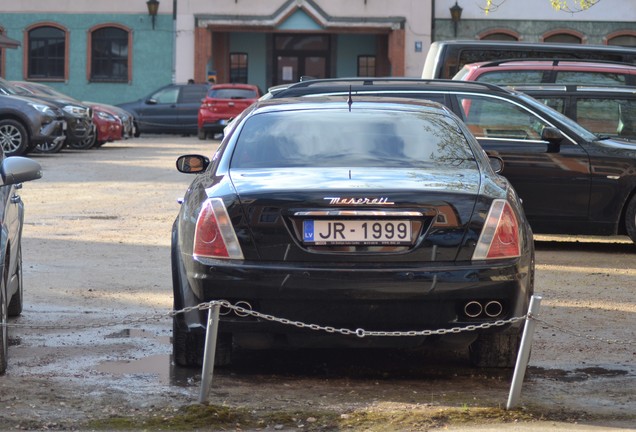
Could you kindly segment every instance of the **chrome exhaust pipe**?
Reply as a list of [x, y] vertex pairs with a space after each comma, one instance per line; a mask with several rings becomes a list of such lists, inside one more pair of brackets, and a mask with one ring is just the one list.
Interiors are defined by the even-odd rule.
[[464, 307], [464, 311], [465, 315], [471, 318], [475, 318], [477, 317], [482, 313], [483, 309], [482, 305], [479, 302], [475, 301], [469, 301]]
[[[237, 301], [234, 306], [236, 306], [247, 310], [252, 311], [252, 306], [249, 302], [245, 301]], [[238, 311], [234, 308], [234, 312], [237, 316], [241, 317], [245, 317], [250, 315], [249, 313]]]
[[[219, 315], [224, 316], [225, 316], [231, 313], [232, 309], [229, 308], [229, 307], [221, 305], [219, 312]], [[226, 303], [225, 302], [230, 303], [223, 299], [222, 299], [217, 301]]]
[[498, 301], [491, 301], [486, 304], [484, 311], [487, 316], [492, 318], [500, 316], [503, 310], [503, 308], [502, 304]]

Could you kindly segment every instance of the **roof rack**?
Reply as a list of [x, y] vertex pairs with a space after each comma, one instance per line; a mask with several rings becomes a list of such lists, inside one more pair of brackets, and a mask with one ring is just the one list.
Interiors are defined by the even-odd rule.
[[636, 65], [632, 63], [622, 62], [609, 60], [593, 59], [583, 59], [574, 57], [570, 58], [530, 58], [526, 57], [524, 58], [514, 58], [495, 60], [494, 61], [480, 62], [480, 67], [490, 67], [503, 65], [509, 63], [541, 62], [551, 62], [553, 67], [559, 65], [559, 62], [591, 63], [636, 67]]
[[326, 87], [346, 87], [351, 86], [357, 88], [369, 86], [379, 86], [383, 85], [394, 86], [414, 86], [430, 87], [447, 86], [480, 88], [486, 90], [501, 92], [507, 91], [498, 85], [489, 83], [472, 81], [465, 81], [441, 79], [425, 79], [398, 77], [350, 77], [344, 78], [310, 79], [295, 83], [291, 85], [279, 93], [295, 90], [304, 89]]
[[560, 91], [573, 93], [578, 91], [597, 92], [608, 92], [632, 94], [636, 94], [636, 86], [617, 86], [594, 84], [561, 84], [555, 83], [553, 84], [534, 84], [512, 85], [506, 87], [519, 92], [534, 91]]

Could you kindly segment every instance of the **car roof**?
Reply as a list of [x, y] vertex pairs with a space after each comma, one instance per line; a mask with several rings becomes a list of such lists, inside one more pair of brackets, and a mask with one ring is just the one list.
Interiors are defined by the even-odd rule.
[[302, 109], [338, 109], [350, 107], [361, 106], [364, 108], [373, 108], [380, 107], [387, 110], [426, 111], [454, 115], [449, 108], [437, 102], [421, 99], [410, 99], [394, 97], [371, 96], [365, 95], [352, 95], [352, 97], [343, 98], [343, 96], [327, 96], [329, 95], [309, 98], [297, 98], [293, 97], [287, 98], [268, 99], [259, 101], [254, 105], [254, 110], [259, 112], [266, 111], [288, 111]]

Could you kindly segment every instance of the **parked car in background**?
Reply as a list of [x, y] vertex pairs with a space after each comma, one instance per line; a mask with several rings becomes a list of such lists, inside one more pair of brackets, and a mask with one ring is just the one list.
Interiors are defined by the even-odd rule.
[[529, 95], [543, 103], [566, 115], [587, 129], [600, 136], [605, 136], [636, 141], [636, 87], [615, 87], [580, 85], [555, 85], [528, 85], [514, 86], [513, 88]]
[[64, 112], [55, 105], [42, 100], [9, 94], [0, 85], [0, 142], [5, 156], [17, 156], [24, 155], [34, 150], [37, 145], [52, 143], [56, 144], [64, 142], [66, 125]]
[[365, 78], [318, 80], [296, 83], [272, 95], [273, 99], [284, 97], [315, 97], [323, 95], [364, 95], [395, 96], [438, 101], [452, 109], [467, 125], [488, 154], [504, 159], [504, 167], [501, 174], [508, 178], [522, 199], [525, 213], [535, 233], [585, 235], [627, 235], [636, 243], [636, 146], [631, 142], [594, 134], [571, 119], [523, 93], [486, 83], [468, 81]]
[[107, 105], [91, 102], [82, 102], [93, 110], [93, 122], [95, 126], [94, 130], [85, 139], [84, 144], [85, 148], [98, 147], [107, 142], [111, 142], [120, 140], [124, 138], [124, 126], [121, 118], [113, 110], [109, 109]]
[[64, 144], [73, 148], [84, 149], [84, 141], [93, 130], [92, 109], [81, 102], [46, 85], [33, 82], [15, 81], [10, 82], [2, 81], [0, 85], [4, 87], [13, 87], [15, 92], [49, 102], [56, 105], [61, 108], [64, 113], [67, 127], [65, 131], [66, 139], [63, 144], [52, 142], [46, 142], [38, 145], [37, 149], [42, 152], [59, 152], [62, 148]]
[[217, 84], [211, 86], [201, 104], [198, 114], [198, 138], [202, 140], [215, 134], [222, 133], [230, 120], [238, 115], [263, 95], [257, 86], [246, 84]]
[[198, 113], [202, 100], [206, 94], [209, 84], [169, 84], [136, 101], [117, 104], [117, 106], [129, 112], [135, 117], [138, 129], [140, 133], [196, 134], [198, 130]]
[[550, 84], [548, 83], [567, 84], [600, 85], [617, 86], [636, 86], [636, 65], [630, 65], [617, 63], [571, 60], [501, 60], [467, 64], [452, 78], [457, 80], [486, 82], [501, 85]]
[[487, 61], [510, 59], [550, 58], [613, 61], [636, 65], [636, 48], [622, 46], [560, 43], [538, 43], [511, 41], [489, 40], [448, 40], [433, 42], [428, 51], [421, 78], [426, 79], [450, 79], [466, 64]]
[[[172, 232], [172, 263], [175, 310], [193, 306], [194, 311], [174, 316], [174, 359], [178, 365], [200, 365], [208, 313], [194, 308], [200, 302], [223, 299], [227, 302], [220, 319], [215, 361], [227, 365], [233, 349], [267, 349], [283, 347], [351, 347], [411, 348], [430, 343], [465, 346], [476, 366], [507, 367], [514, 365], [519, 345], [519, 322], [468, 333], [451, 333], [437, 337], [358, 337], [355, 330], [399, 332], [440, 329], [489, 323], [525, 314], [533, 291], [534, 255], [532, 234], [515, 191], [490, 165], [502, 166], [498, 158], [489, 159], [461, 120], [441, 105], [426, 101], [353, 96], [350, 103], [343, 97], [287, 100], [271, 99], [254, 104], [233, 121], [237, 124], [223, 141], [212, 162], [203, 155], [185, 155], [176, 161], [181, 172], [199, 174], [188, 188]], [[351, 330], [347, 336], [344, 331], [320, 332], [255, 317], [231, 306], [298, 322]]]
[[[24, 221], [24, 205], [18, 194], [19, 184], [40, 178], [42, 174], [40, 164], [30, 159], [16, 156], [12, 157], [7, 157], [0, 152], [0, 176], [2, 180], [0, 187], [0, 204], [3, 210], [0, 214], [0, 224], [3, 228], [0, 232], [0, 255], [2, 274], [0, 281], [0, 375], [4, 374], [7, 368], [8, 346], [8, 332], [7, 319], [22, 314], [23, 306], [22, 245], [22, 229]], [[0, 125], [0, 134], [5, 130]], [[0, 99], [6, 98], [1, 95]]]

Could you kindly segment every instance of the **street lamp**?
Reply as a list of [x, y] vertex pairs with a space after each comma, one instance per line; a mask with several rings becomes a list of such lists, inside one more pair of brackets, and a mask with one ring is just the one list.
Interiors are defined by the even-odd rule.
[[155, 22], [160, 2], [157, 0], [149, 0], [145, 3], [147, 4], [148, 13], [151, 18], [152, 22], [152, 28], [154, 31], [155, 27]]
[[450, 8], [451, 18], [452, 21], [454, 26], [454, 36], [457, 37], [457, 28], [458, 24], [461, 19], [461, 13], [462, 15], [463, 8], [458, 5], [456, 0], [455, 5]]

